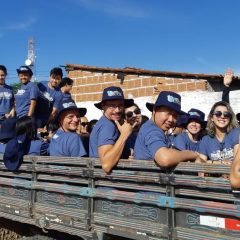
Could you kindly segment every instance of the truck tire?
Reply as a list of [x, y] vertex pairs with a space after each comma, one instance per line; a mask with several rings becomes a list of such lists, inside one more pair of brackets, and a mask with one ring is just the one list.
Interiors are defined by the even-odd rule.
[[35, 236], [23, 237], [19, 240], [58, 240], [56, 239], [48, 236], [40, 235], [33, 235]]

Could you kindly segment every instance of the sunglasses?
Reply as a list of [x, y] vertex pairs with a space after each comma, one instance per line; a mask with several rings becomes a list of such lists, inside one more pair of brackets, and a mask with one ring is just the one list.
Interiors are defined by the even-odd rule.
[[230, 112], [226, 112], [225, 110], [225, 112], [217, 111], [212, 114], [214, 115], [218, 118], [219, 118], [223, 116], [225, 118], [231, 118], [231, 113]]
[[84, 127], [88, 125], [90, 123], [86, 122], [81, 122], [81, 125]]
[[129, 118], [131, 118], [133, 115], [133, 113], [137, 115], [140, 114], [141, 114], [141, 110], [137, 108], [133, 111], [128, 111], [125, 115]]

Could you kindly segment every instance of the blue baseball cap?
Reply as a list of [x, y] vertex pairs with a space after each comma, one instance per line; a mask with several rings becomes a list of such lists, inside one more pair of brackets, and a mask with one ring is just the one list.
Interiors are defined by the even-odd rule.
[[31, 77], [33, 74], [33, 73], [30, 67], [26, 66], [21, 66], [17, 69], [16, 70], [18, 74], [21, 73], [25, 73], [23, 72], [28, 73], [29, 73]]
[[5, 151], [3, 157], [4, 164], [7, 169], [13, 171], [17, 170], [20, 166], [23, 160], [23, 156], [28, 153], [29, 144], [25, 141], [27, 140], [26, 135], [27, 134], [23, 134], [18, 136], [17, 136], [10, 140], [6, 145]]
[[104, 101], [117, 100], [123, 100], [125, 108], [131, 107], [134, 103], [134, 100], [132, 99], [125, 99], [124, 96], [122, 89], [120, 87], [112, 86], [111, 87], [105, 88], [103, 91], [102, 97], [102, 101], [94, 104], [98, 109], [102, 110], [102, 104]]
[[185, 112], [181, 111], [181, 96], [178, 94], [174, 92], [168, 91], [161, 91], [159, 95], [155, 103], [156, 104], [150, 103], [146, 103], [146, 108], [147, 106], [148, 110], [152, 112], [154, 107], [159, 107], [163, 106], [168, 107], [173, 110], [175, 110], [178, 114], [183, 115], [181, 114], [186, 114]]
[[63, 100], [60, 106], [60, 108], [57, 115], [57, 119], [58, 121], [62, 113], [66, 111], [66, 110], [73, 109], [77, 109], [79, 112], [80, 117], [82, 117], [87, 113], [87, 109], [85, 108], [78, 108], [75, 102], [71, 99], [65, 99], [67, 100]]
[[204, 118], [205, 120], [205, 113], [197, 109], [193, 108], [191, 108], [188, 112], [188, 122], [192, 119], [199, 121], [202, 125], [203, 124], [205, 123]]
[[2, 122], [0, 132], [0, 140], [1, 142], [5, 142], [11, 139], [15, 136], [15, 131], [17, 118], [9, 118], [7, 119], [6, 119]]

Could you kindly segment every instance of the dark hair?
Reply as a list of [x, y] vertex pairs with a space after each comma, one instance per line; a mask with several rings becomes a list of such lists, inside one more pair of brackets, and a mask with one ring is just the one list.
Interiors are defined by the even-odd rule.
[[63, 78], [59, 85], [60, 89], [61, 88], [66, 85], [72, 85], [73, 83], [73, 79], [66, 77], [64, 78]]
[[97, 122], [99, 120], [96, 119], [94, 119], [90, 121], [89, 122], [87, 126], [87, 132], [90, 134], [94, 126]]
[[240, 113], [237, 113], [236, 116], [238, 123], [240, 122]]
[[4, 65], [0, 65], [0, 70], [2, 70], [5, 74], [6, 76], [7, 74], [7, 69]]
[[142, 115], [142, 120], [141, 125], [145, 123], [145, 122], [149, 120], [149, 117], [145, 115]]
[[36, 128], [35, 123], [32, 117], [26, 116], [22, 116], [24, 117], [19, 118], [16, 123], [16, 136], [23, 135], [21, 134], [26, 134], [26, 136], [29, 140], [33, 140], [37, 139], [37, 132]]
[[63, 73], [61, 68], [57, 67], [53, 68], [52, 68], [50, 72], [50, 76], [52, 75], [56, 75], [55, 76], [57, 75], [62, 77], [61, 78], [63, 77]]
[[56, 132], [58, 130], [59, 126], [59, 124], [55, 122], [50, 122], [47, 126], [47, 131], [50, 132], [51, 131], [52, 132]]

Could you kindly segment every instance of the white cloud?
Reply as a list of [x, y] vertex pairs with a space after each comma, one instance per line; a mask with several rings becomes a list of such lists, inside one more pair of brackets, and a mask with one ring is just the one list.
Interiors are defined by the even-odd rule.
[[37, 18], [35, 17], [31, 17], [21, 22], [9, 22], [1, 26], [0, 27], [0, 38], [3, 38], [8, 32], [21, 31], [25, 31], [31, 29], [32, 26], [37, 22]]
[[103, 12], [109, 15], [116, 15], [129, 17], [134, 18], [145, 18], [150, 16], [146, 10], [147, 9], [141, 8], [141, 6], [140, 5], [132, 3], [128, 0], [100, 0], [102, 1], [96, 0], [73, 0], [75, 3], [81, 6], [90, 10], [98, 11]]
[[37, 19], [36, 17], [31, 17], [31, 18], [24, 20], [26, 21], [20, 22], [14, 22], [6, 24], [2, 29], [9, 31], [13, 31], [28, 30], [30, 28], [36, 23]]

